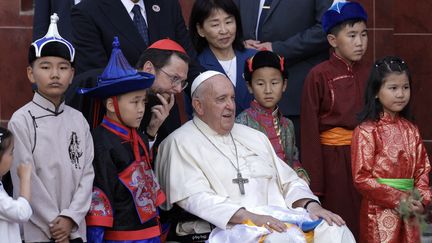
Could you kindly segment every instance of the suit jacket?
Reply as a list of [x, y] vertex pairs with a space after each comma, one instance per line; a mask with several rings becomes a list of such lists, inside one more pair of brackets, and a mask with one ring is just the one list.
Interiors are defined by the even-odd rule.
[[[112, 48], [113, 37], [118, 36], [123, 54], [132, 66], [136, 64], [141, 54], [147, 47], [135, 26], [129, 14], [120, 0], [84, 0], [72, 8], [72, 34], [73, 40], [76, 50], [76, 72], [79, 73], [92, 69], [105, 67], [108, 62]], [[189, 38], [179, 4], [177, 0], [145, 0], [146, 13], [150, 43], [165, 38], [169, 38], [176, 41], [184, 47], [192, 58], [196, 56]]]
[[[243, 73], [246, 60], [258, 51], [250, 49], [246, 49], [242, 51], [235, 50], [237, 70], [237, 74], [236, 75], [237, 79], [235, 89], [236, 115], [245, 109], [249, 108], [253, 97], [248, 91], [247, 84], [243, 77]], [[217, 71], [226, 74], [225, 71], [218, 61], [216, 57], [213, 53], [210, 48], [206, 47], [198, 56], [198, 61], [204, 69]]]
[[[71, 16], [72, 22], [72, 31], [73, 43], [76, 49], [76, 58], [75, 64], [76, 74], [82, 74], [83, 76], [77, 75], [74, 81], [79, 83], [75, 86], [86, 86], [95, 84], [95, 74], [100, 71], [96, 69], [104, 68], [108, 62], [112, 49], [112, 44], [114, 36], [118, 36], [123, 54], [131, 65], [135, 66], [141, 54], [147, 47], [135, 26], [129, 14], [120, 0], [84, 0], [73, 7]], [[178, 0], [145, 0], [146, 15], [148, 26], [149, 39], [151, 43], [164, 38], [169, 38], [177, 42], [184, 47], [191, 59], [194, 60], [196, 56], [188, 35]], [[78, 97], [73, 93], [75, 89], [71, 89], [69, 100], [71, 106], [85, 109], [86, 117], [89, 121], [93, 121], [93, 108], [92, 101], [87, 98]], [[177, 105], [174, 105], [167, 119], [161, 126], [160, 131], [166, 131], [167, 134], [180, 126], [179, 111]], [[188, 71], [189, 82], [195, 78], [202, 69], [196, 62], [192, 62]], [[157, 139], [163, 139], [164, 134], [160, 134]], [[150, 115], [151, 112], [148, 108], [146, 114]]]
[[73, 40], [72, 39], [71, 28], [71, 18], [70, 20], [71, 9], [74, 4], [74, 0], [35, 0], [35, 4], [33, 22], [33, 41], [43, 37], [47, 33], [50, 22], [50, 17], [53, 13], [57, 13], [59, 17], [59, 22], [57, 23], [59, 32], [61, 36], [69, 41]]
[[[262, 30], [259, 35], [259, 40], [263, 42], [272, 42], [273, 51], [284, 57], [289, 66], [289, 72], [288, 87], [280, 103], [280, 109], [284, 115], [300, 115], [300, 103], [303, 84], [304, 80], [310, 69], [319, 63], [328, 58], [328, 52], [329, 46], [327, 43], [326, 36], [322, 29], [321, 22], [321, 16], [332, 4], [333, 0], [273, 0], [268, 15], [264, 21]], [[260, 0], [234, 0], [238, 6], [241, 14], [242, 24], [245, 39], [256, 39], [256, 35], [255, 31], [258, 17], [259, 4]]]

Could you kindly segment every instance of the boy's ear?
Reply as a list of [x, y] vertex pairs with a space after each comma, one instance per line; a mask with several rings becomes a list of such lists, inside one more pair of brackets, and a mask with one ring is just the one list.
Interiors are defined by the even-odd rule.
[[108, 98], [106, 101], [106, 107], [107, 111], [112, 112], [110, 113], [115, 113], [114, 102], [113, 98]]
[[253, 91], [251, 83], [253, 81], [248, 82], [250, 81], [247, 81], [247, 86], [249, 93], [253, 95]]
[[288, 81], [288, 79], [283, 79], [283, 84], [282, 91], [285, 92], [287, 87]]
[[336, 36], [332, 34], [328, 34], [327, 37], [328, 43], [334, 48], [338, 47], [337, 46], [337, 41]]
[[69, 82], [69, 86], [71, 84], [75, 75], [75, 71], [74, 67], [71, 67], [71, 74], [72, 72], [71, 77]]
[[142, 70], [145, 72], [150, 73], [154, 75], [155, 75], [156, 71], [154, 65], [153, 66], [152, 62], [148, 61], [146, 61], [143, 66]]
[[32, 66], [28, 66], [27, 69], [27, 76], [30, 82], [32, 83], [36, 83], [35, 78], [34, 80], [33, 70]]

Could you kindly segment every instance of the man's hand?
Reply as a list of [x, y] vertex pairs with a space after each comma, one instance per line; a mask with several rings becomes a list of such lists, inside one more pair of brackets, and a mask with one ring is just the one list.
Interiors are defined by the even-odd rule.
[[156, 135], [158, 130], [169, 114], [170, 111], [173, 106], [175, 101], [174, 94], [170, 94], [169, 101], [166, 99], [160, 94], [156, 94], [156, 95], [161, 102], [161, 105], [156, 105], [151, 108], [152, 115], [151, 118], [150, 122], [146, 129], [147, 134], [151, 136], [155, 136]]
[[256, 47], [259, 43], [260, 45], [260, 41], [256, 40], [248, 39], [250, 40], [245, 40], [244, 43], [245, 47], [248, 48], [253, 49], [257, 49], [257, 47]]
[[244, 41], [244, 44], [246, 48], [248, 48], [260, 50], [264, 50], [273, 51], [272, 47], [272, 43], [270, 42], [261, 42], [257, 40], [254, 40], [251, 39]]
[[63, 243], [65, 242], [69, 242], [69, 237], [72, 229], [75, 224], [73, 220], [68, 217], [64, 216], [58, 216], [49, 224], [50, 232], [52, 237], [54, 238], [55, 242], [59, 242]]
[[323, 208], [322, 208], [320, 204], [316, 202], [311, 202], [313, 203], [309, 203], [306, 209], [309, 212], [310, 216], [313, 220], [318, 220], [316, 219], [322, 218], [331, 226], [335, 223], [339, 226], [345, 225], [345, 221], [338, 215], [331, 212]]
[[272, 43], [270, 42], [262, 42], [264, 43], [260, 43], [255, 45], [255, 49], [262, 50], [264, 50], [273, 51], [272, 47]]
[[260, 227], [265, 227], [269, 230], [271, 231], [275, 230], [278, 232], [284, 232], [288, 229], [287, 228], [286, 224], [279, 220], [271, 216], [265, 215], [253, 214], [255, 213], [250, 212], [243, 208], [241, 208], [233, 215], [229, 222], [233, 224], [241, 224], [249, 220], [256, 225]]
[[252, 214], [251, 220], [254, 224], [258, 226], [265, 227], [269, 230], [272, 231], [274, 230], [281, 233], [282, 232], [286, 232], [287, 228], [287, 225], [283, 222], [271, 216], [265, 215]]

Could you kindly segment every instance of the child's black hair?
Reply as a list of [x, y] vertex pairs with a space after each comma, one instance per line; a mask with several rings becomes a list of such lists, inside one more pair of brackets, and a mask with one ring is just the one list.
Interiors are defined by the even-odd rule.
[[0, 128], [0, 163], [3, 156], [6, 151], [11, 145], [12, 141], [12, 136], [13, 138], [11, 131], [5, 128], [1, 127]]
[[350, 19], [342, 22], [336, 25], [329, 30], [327, 34], [331, 34], [335, 36], [337, 36], [341, 30], [342, 30], [347, 26], [352, 27], [357, 23], [358, 23], [362, 22], [366, 24], [366, 22], [364, 19], [360, 18], [355, 18], [357, 19]]
[[[365, 104], [364, 108], [358, 115], [358, 117], [361, 122], [369, 120], [377, 121], [380, 120], [383, 111], [383, 107], [377, 96], [387, 76], [393, 73], [400, 74], [405, 73], [408, 78], [410, 86], [412, 81], [410, 71], [409, 73], [408, 67], [404, 60], [399, 57], [395, 56], [387, 56], [383, 58], [376, 61], [373, 65], [368, 79], [364, 98], [365, 100]], [[410, 100], [401, 112], [399, 112], [399, 116], [403, 117], [409, 120], [411, 120], [409, 113]]]
[[288, 67], [283, 57], [282, 57], [272, 51], [264, 50], [259, 51], [253, 56], [247, 59], [244, 68], [243, 77], [250, 85], [252, 82], [252, 76], [254, 71], [260, 68], [265, 67], [271, 67], [276, 69], [280, 71], [284, 82], [288, 79], [289, 75], [288, 71]]

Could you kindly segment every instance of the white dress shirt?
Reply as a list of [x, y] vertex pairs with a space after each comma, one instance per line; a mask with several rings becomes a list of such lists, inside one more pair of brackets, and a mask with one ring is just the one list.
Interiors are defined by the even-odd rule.
[[135, 3], [130, 0], [121, 0], [122, 4], [123, 4], [132, 20], [133, 20], [134, 15], [132, 11], [132, 10], [135, 5], [139, 5], [141, 10], [141, 14], [142, 14], [146, 22], [146, 23], [148, 27], [148, 22], [147, 22], [145, 6], [143, 1], [141, 0], [139, 2]]

